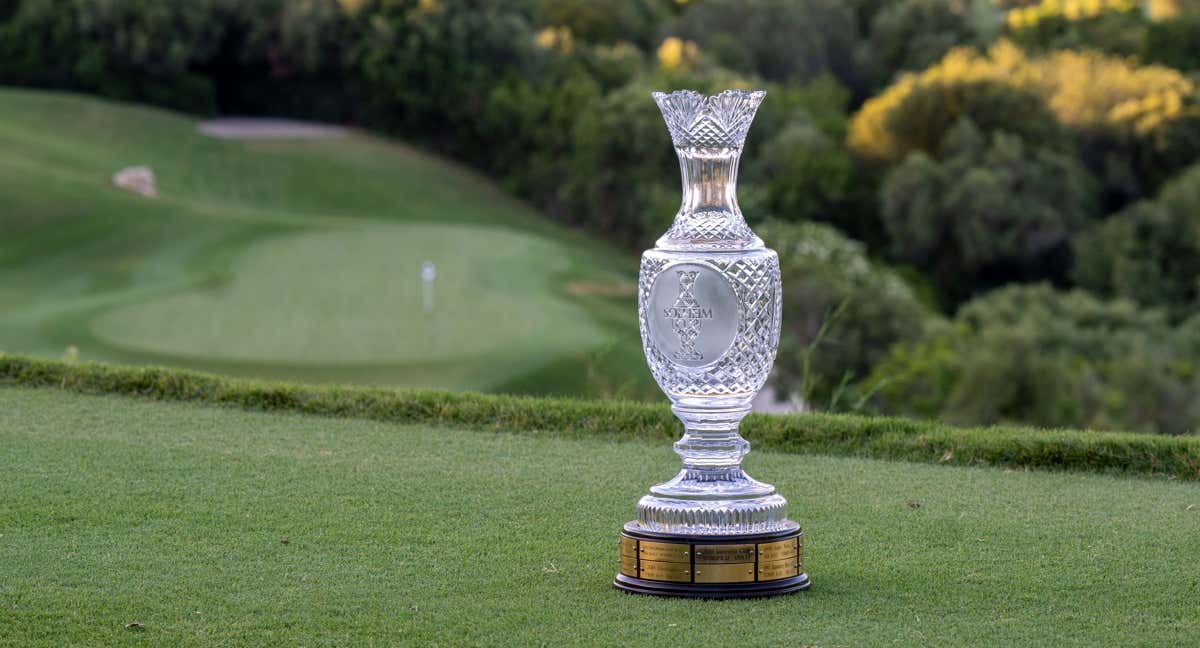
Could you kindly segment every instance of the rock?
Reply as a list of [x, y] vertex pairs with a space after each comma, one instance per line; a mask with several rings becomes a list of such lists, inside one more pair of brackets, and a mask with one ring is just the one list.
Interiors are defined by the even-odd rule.
[[158, 197], [154, 172], [147, 166], [134, 166], [122, 169], [112, 177], [112, 181], [114, 185], [122, 189], [147, 197], [154, 198]]

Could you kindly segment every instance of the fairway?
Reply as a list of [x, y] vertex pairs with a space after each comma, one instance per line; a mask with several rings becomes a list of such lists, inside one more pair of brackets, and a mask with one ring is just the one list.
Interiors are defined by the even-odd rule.
[[[656, 394], [640, 354], [633, 296], [611, 291], [573, 292], [571, 285], [628, 286], [635, 280], [636, 260], [627, 253], [554, 224], [463, 168], [386, 140], [351, 131], [345, 137], [319, 140], [227, 141], [199, 134], [194, 120], [163, 111], [62, 94], [0, 89], [0, 272], [0, 350], [58, 357], [74, 346], [82, 359], [191, 367], [244, 376], [514, 392], [638, 396]], [[154, 169], [161, 198], [147, 199], [111, 187], [110, 175], [131, 164]], [[424, 312], [420, 268], [426, 260], [437, 265], [433, 311]]]
[[778, 485], [805, 528], [811, 592], [777, 599], [721, 602], [651, 599], [620, 594], [608, 585], [616, 569], [616, 533], [649, 483], [669, 476], [677, 460], [666, 444], [559, 438], [294, 415], [249, 413], [222, 408], [0, 387], [0, 465], [5, 492], [0, 501], [0, 627], [6, 640], [45, 645], [113, 643], [230, 645], [366, 643], [464, 645], [592, 644], [903, 645], [1188, 645], [1199, 633], [1200, 484], [1191, 482], [944, 466], [757, 452], [746, 460], [751, 474]]

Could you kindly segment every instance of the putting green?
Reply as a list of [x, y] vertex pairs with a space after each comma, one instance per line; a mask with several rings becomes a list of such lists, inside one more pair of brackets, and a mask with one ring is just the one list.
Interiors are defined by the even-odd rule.
[[[635, 279], [636, 259], [626, 252], [554, 224], [465, 169], [386, 140], [351, 131], [346, 137], [309, 141], [224, 141], [197, 133], [195, 121], [169, 112], [65, 94], [0, 89], [0, 242], [0, 350], [59, 357], [72, 346], [81, 359], [179, 366], [237, 375], [321, 382], [380, 383], [401, 386], [582, 395], [657, 396], [640, 353], [633, 297], [620, 291], [569, 291], [568, 285], [630, 286]], [[149, 200], [111, 187], [110, 176], [117, 170], [137, 163], [153, 168], [161, 197]], [[419, 270], [425, 259], [437, 264], [433, 313], [424, 313]]]
[[[597, 344], [608, 335], [583, 308], [563, 297], [550, 280], [569, 268], [569, 252], [563, 246], [519, 232], [479, 226], [413, 224], [372, 226], [300, 234], [263, 241], [248, 247], [231, 268], [232, 282], [115, 309], [95, 319], [91, 330], [101, 342], [126, 350], [244, 363], [334, 365], [460, 362], [475, 363], [483, 356], [506, 356], [527, 364]], [[426, 312], [420, 269], [426, 259], [437, 265], [430, 310]]]
[[372, 643], [383, 645], [986, 645], [1191, 645], [1199, 634], [1200, 485], [1190, 482], [943, 466], [757, 452], [747, 458], [749, 472], [785, 492], [806, 531], [806, 567], [815, 584], [807, 593], [769, 600], [711, 601], [666, 600], [621, 594], [609, 586], [617, 566], [616, 532], [648, 485], [670, 475], [677, 462], [667, 443], [646, 444], [276, 414], [0, 387], [0, 639], [23, 645], [89, 645], [136, 641], [151, 645], [312, 645]]

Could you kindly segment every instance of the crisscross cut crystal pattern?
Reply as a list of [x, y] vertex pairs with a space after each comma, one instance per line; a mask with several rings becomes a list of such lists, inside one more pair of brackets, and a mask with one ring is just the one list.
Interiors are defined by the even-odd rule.
[[684, 424], [684, 435], [675, 445], [684, 467], [673, 479], [655, 486], [638, 502], [638, 524], [647, 531], [689, 534], [739, 534], [771, 532], [787, 528], [786, 501], [772, 486], [751, 479], [740, 466], [750, 446], [737, 432], [739, 422], [750, 410], [750, 402], [767, 380], [778, 346], [781, 316], [781, 291], [778, 259], [747, 226], [736, 200], [737, 168], [746, 134], [765, 93], [730, 90], [710, 97], [690, 91], [654, 94], [668, 127], [681, 164], [684, 197], [672, 228], [642, 258], [639, 283], [639, 322], [645, 353], [653, 376], [672, 402], [672, 409]]

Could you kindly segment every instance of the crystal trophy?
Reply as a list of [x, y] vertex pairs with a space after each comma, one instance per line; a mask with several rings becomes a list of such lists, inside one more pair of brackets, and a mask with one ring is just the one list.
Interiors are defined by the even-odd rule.
[[673, 445], [684, 466], [674, 478], [654, 486], [637, 504], [637, 520], [626, 523], [620, 535], [619, 572], [613, 585], [629, 592], [674, 596], [722, 598], [784, 594], [809, 588], [809, 580], [803, 569], [802, 533], [798, 524], [786, 517], [787, 502], [772, 486], [750, 478], [740, 466], [750, 444], [738, 434], [739, 421], [750, 412], [752, 399], [765, 383], [777, 352], [781, 318], [781, 288], [778, 258], [748, 227], [736, 199], [736, 174], [747, 131], [766, 92], [727, 90], [711, 97], [685, 90], [653, 94], [665, 120], [681, 165], [683, 200], [672, 226], [642, 257], [639, 280], [639, 322], [644, 351], [651, 371], [684, 426], [683, 437]]

